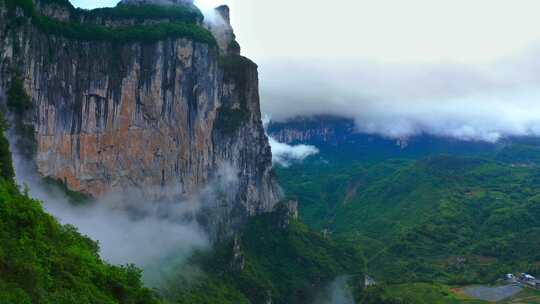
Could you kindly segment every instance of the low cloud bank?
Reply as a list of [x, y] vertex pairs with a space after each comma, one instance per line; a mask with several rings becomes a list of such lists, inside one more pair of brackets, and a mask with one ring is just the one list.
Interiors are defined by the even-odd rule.
[[[300, 162], [310, 156], [315, 155], [319, 153], [319, 149], [317, 147], [310, 145], [291, 145], [277, 141], [276, 139], [267, 134], [271, 148], [272, 152], [272, 161], [274, 164], [278, 164], [284, 167], [288, 167], [295, 162]], [[265, 131], [267, 130], [268, 124], [272, 121], [271, 116], [265, 115], [262, 120]]]
[[42, 192], [42, 188], [35, 184], [31, 186], [31, 196], [43, 201], [45, 209], [63, 224], [70, 224], [78, 228], [81, 233], [99, 242], [101, 256], [110, 263], [120, 265], [131, 263], [136, 265], [144, 270], [143, 277], [146, 283], [152, 286], [157, 286], [161, 280], [168, 276], [167, 267], [182, 263], [196, 249], [202, 249], [207, 247], [209, 243], [204, 231], [190, 218], [193, 211], [179, 204], [165, 203], [161, 204], [128, 199], [119, 195], [108, 197], [100, 201], [84, 206], [73, 206], [59, 193], [54, 194]]
[[493, 142], [507, 136], [517, 136], [540, 135], [540, 77], [539, 52], [531, 52], [505, 60], [487, 65], [430, 64], [418, 65], [379, 64], [358, 62], [304, 61], [293, 61], [285, 62], [269, 61], [260, 63], [263, 111], [277, 121], [301, 115], [332, 114], [354, 119], [359, 131], [397, 138], [407, 137], [424, 133], [439, 136], [447, 136], [467, 140], [479, 140]]
[[272, 150], [272, 154], [273, 162], [285, 167], [289, 166], [294, 162], [302, 161], [308, 157], [319, 153], [319, 151], [316, 147], [308, 145], [289, 145], [285, 143], [281, 143], [269, 136], [269, 142]]

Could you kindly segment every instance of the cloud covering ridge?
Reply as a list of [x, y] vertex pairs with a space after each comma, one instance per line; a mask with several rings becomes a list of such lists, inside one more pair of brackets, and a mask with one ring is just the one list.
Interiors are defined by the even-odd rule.
[[349, 62], [305, 62], [299, 61], [284, 63], [273, 61], [261, 64], [262, 78], [263, 111], [278, 121], [299, 116], [330, 114], [355, 119], [358, 131], [378, 134], [393, 138], [401, 138], [421, 134], [452, 137], [465, 140], [479, 140], [493, 142], [508, 136], [540, 136], [540, 66], [540, 57], [537, 52], [529, 52], [519, 56], [487, 65], [439, 64], [387, 64], [383, 65], [355, 61]]

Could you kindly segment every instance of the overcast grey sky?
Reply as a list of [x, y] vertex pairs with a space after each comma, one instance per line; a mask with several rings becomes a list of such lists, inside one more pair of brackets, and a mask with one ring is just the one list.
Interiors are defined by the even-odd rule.
[[[209, 7], [225, 4], [231, 5], [232, 22], [245, 55], [259, 63], [263, 111], [278, 120], [301, 114], [333, 113], [355, 118], [360, 130], [396, 137], [401, 137], [423, 132], [469, 139], [495, 140], [506, 135], [540, 135], [540, 19], [536, 16], [540, 8], [540, 0], [331, 0], [198, 0], [198, 6]], [[115, 1], [77, 0], [74, 5], [89, 7], [85, 2], [94, 6], [115, 5]]]
[[[334, 0], [330, 1], [316, 0], [197, 0], [200, 6], [215, 6], [225, 3], [231, 6], [234, 25], [247, 55], [259, 59], [266, 57], [311, 57], [318, 58], [347, 57], [386, 62], [423, 62], [448, 61], [474, 63], [487, 61], [506, 56], [529, 46], [540, 38], [540, 18], [536, 15], [540, 8], [540, 0], [410, 0], [406, 1], [392, 0]], [[83, 7], [114, 6], [118, 1], [110, 0], [73, 0], [74, 5]]]

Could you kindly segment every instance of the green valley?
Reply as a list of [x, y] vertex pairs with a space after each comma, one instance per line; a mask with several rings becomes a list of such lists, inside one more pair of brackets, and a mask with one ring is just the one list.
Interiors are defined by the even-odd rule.
[[540, 187], [540, 172], [534, 159], [537, 146], [519, 144], [472, 154], [464, 153], [451, 155], [435, 153], [418, 156], [405, 155], [401, 158], [387, 158], [357, 159], [352, 149], [345, 152], [347, 146], [341, 146], [341, 154], [349, 157], [334, 157], [331, 149], [321, 148], [321, 154], [286, 168], [280, 167], [277, 173], [288, 196], [300, 200], [300, 217], [311, 227], [329, 235], [334, 239], [354, 247], [362, 254], [366, 272], [378, 282], [395, 286], [414, 283], [444, 284], [452, 286], [493, 283], [505, 273], [528, 272], [534, 274], [540, 273]]

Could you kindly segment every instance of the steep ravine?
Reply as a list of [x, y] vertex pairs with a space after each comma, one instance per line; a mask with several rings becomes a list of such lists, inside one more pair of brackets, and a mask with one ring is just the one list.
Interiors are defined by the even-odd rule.
[[[34, 127], [37, 146], [35, 161], [40, 174], [63, 182], [69, 189], [99, 198], [111, 192], [135, 193], [150, 200], [185, 198], [197, 193], [224, 168], [238, 178], [238, 189], [233, 189], [224, 205], [220, 202], [218, 216], [212, 218], [221, 233], [227, 233], [250, 216], [270, 211], [281, 197], [271, 169], [271, 151], [262, 126], [259, 101], [257, 65], [240, 55], [232, 31], [207, 27], [220, 36], [217, 43], [206, 42], [194, 35], [144, 36], [124, 35], [130, 38], [119, 41], [104, 35], [89, 40], [87, 33], [79, 37], [54, 28], [53, 34], [37, 22], [35, 14], [46, 12], [48, 16], [62, 16], [62, 20], [72, 19], [73, 9], [60, 5], [61, 1], [42, 1], [33, 4], [40, 9], [33, 15], [7, 0], [0, 7], [0, 85], [6, 92], [17, 78], [22, 80], [25, 93], [31, 98], [32, 108], [24, 114], [25, 120]], [[204, 25], [198, 21], [188, 28], [205, 33]], [[150, 20], [148, 30], [160, 29], [161, 23]], [[85, 23], [62, 23], [68, 28], [74, 24], [85, 29]], [[228, 34], [229, 41], [224, 40], [223, 33]], [[122, 30], [127, 32], [131, 29], [123, 25]], [[228, 9], [221, 8], [221, 13], [228, 13]]]

